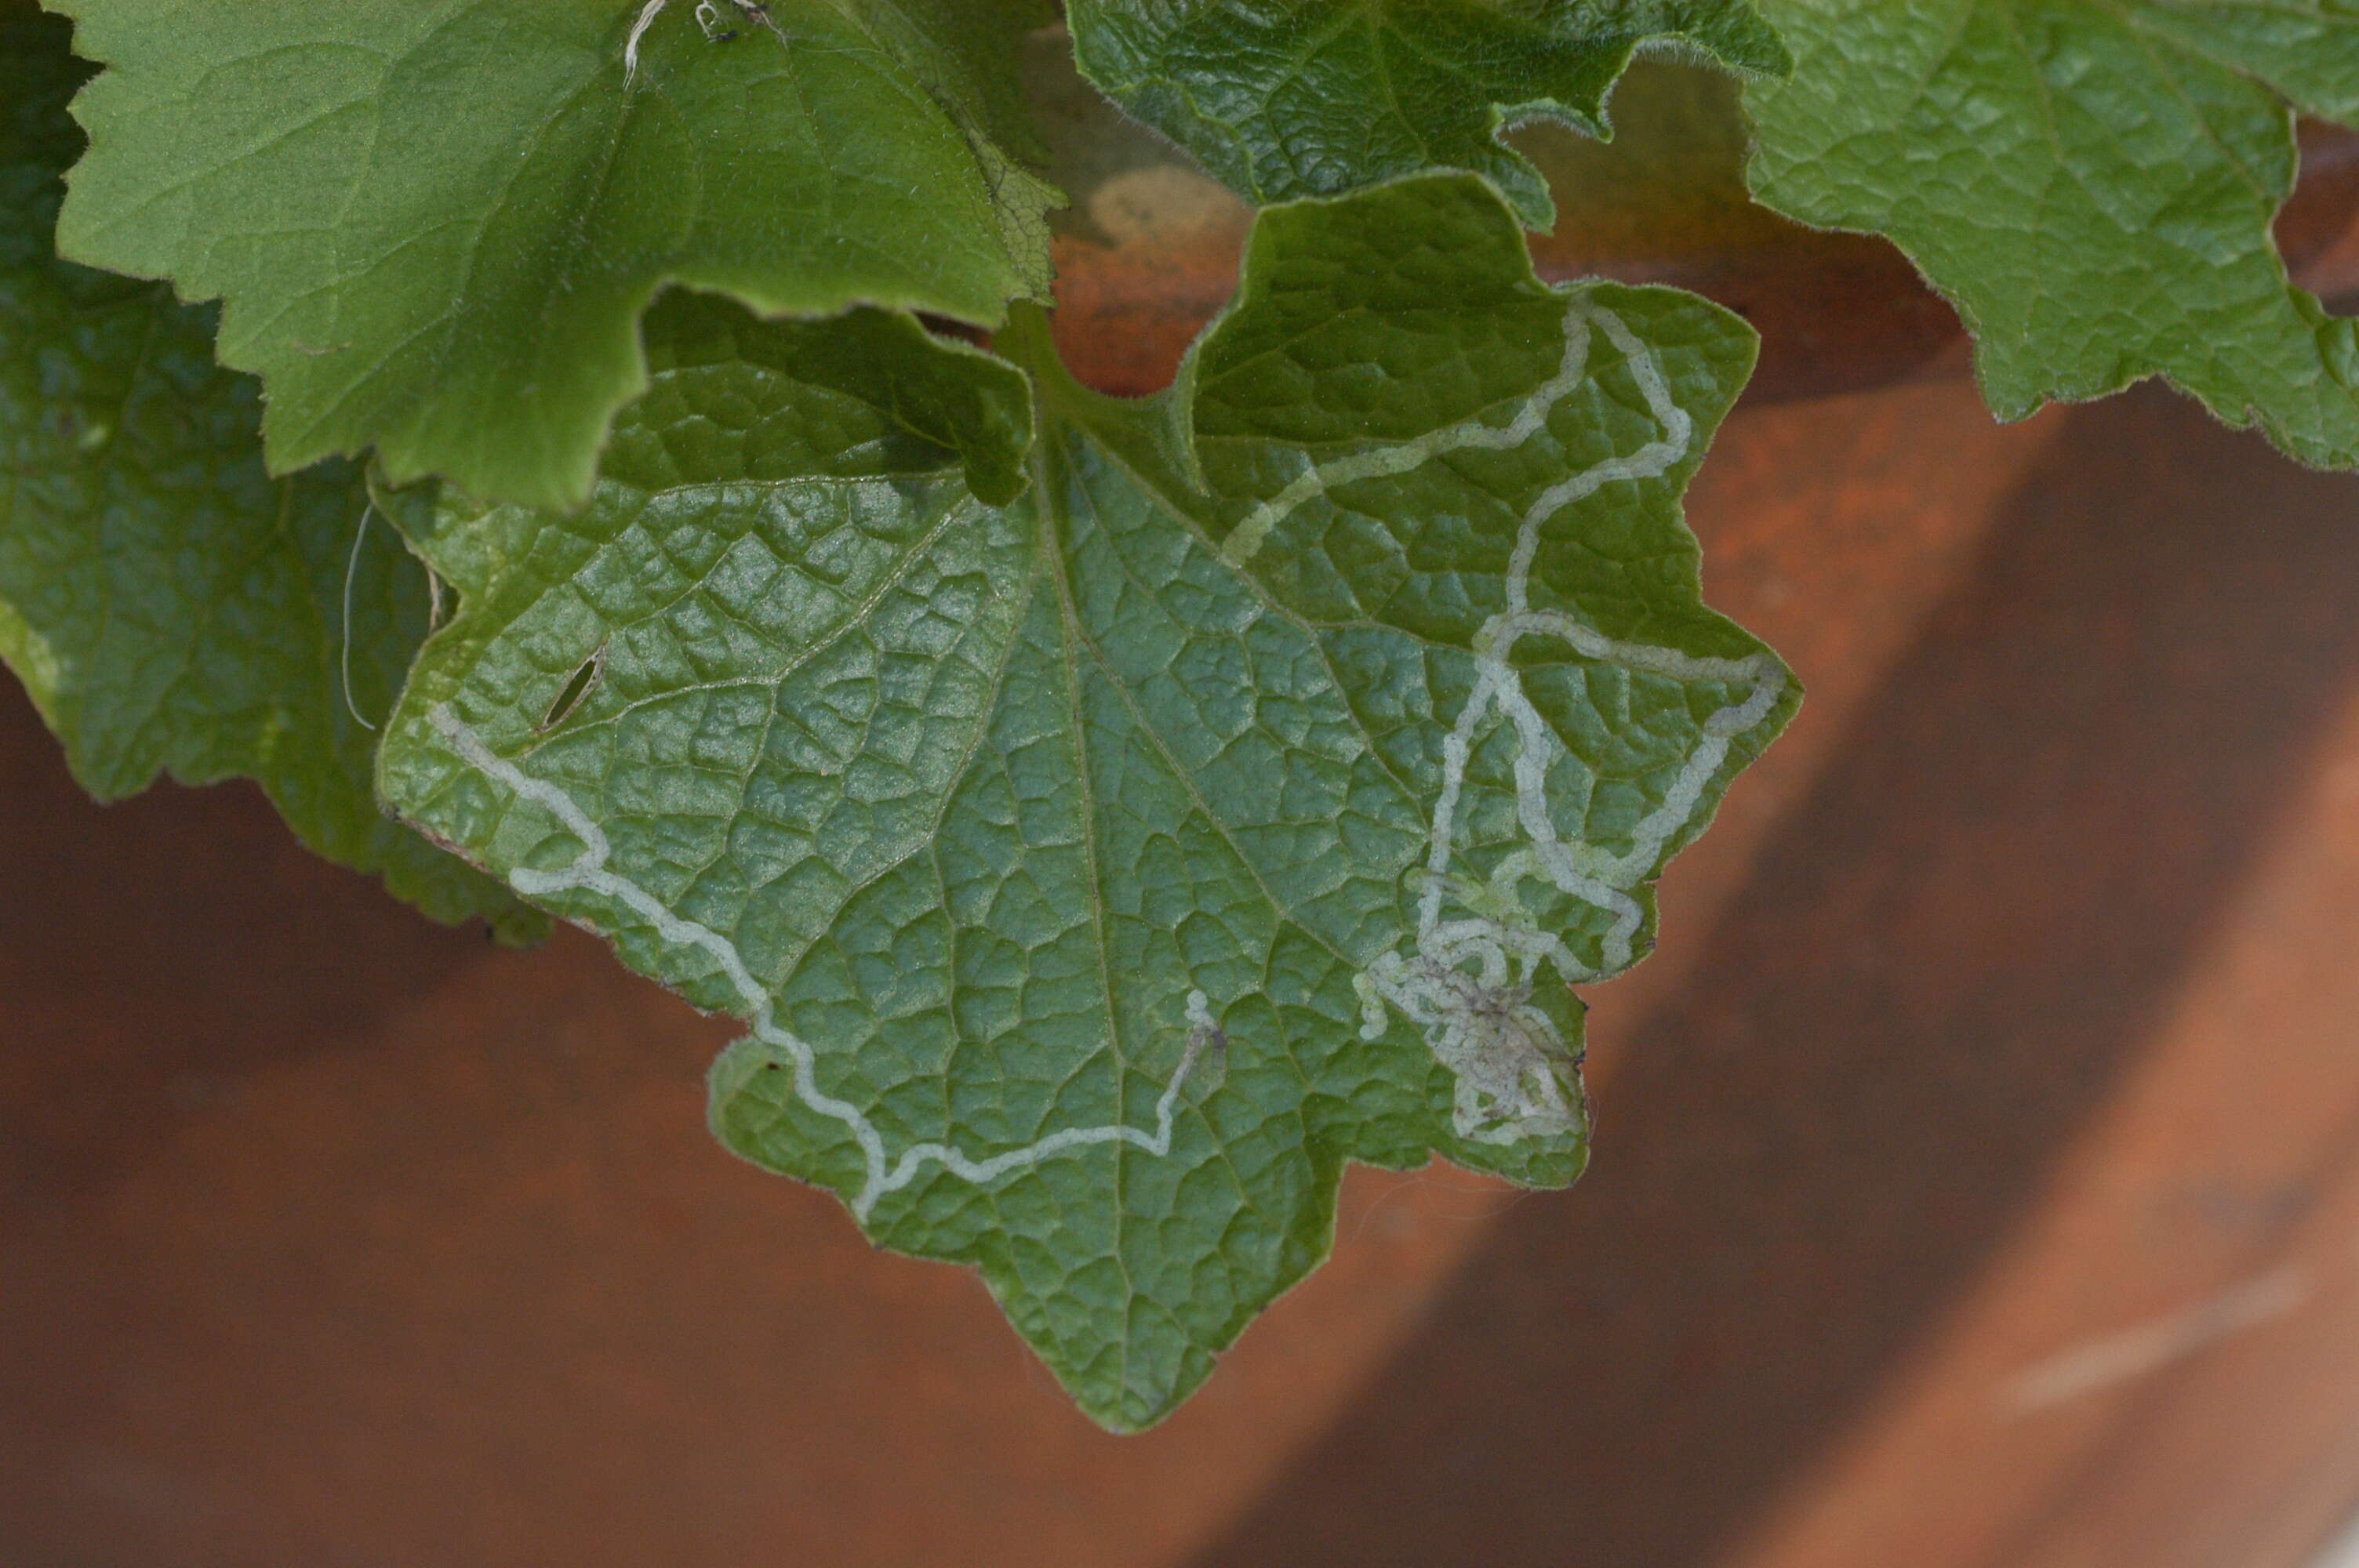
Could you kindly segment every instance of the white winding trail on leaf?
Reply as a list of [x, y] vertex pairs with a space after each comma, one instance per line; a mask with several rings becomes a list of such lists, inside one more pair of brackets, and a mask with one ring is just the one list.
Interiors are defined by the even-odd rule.
[[597, 893], [632, 909], [669, 944], [702, 950], [715, 961], [744, 1003], [744, 1015], [755, 1036], [784, 1054], [793, 1064], [796, 1094], [811, 1109], [845, 1125], [863, 1152], [867, 1171], [863, 1187], [850, 1206], [864, 1222], [882, 1196], [908, 1185], [929, 1163], [939, 1163], [963, 1179], [981, 1185], [1014, 1170], [1077, 1148], [1124, 1141], [1158, 1158], [1169, 1154], [1182, 1087], [1208, 1043], [1221, 1036], [1203, 991], [1191, 991], [1186, 1004], [1190, 1035], [1180, 1061], [1158, 1099], [1153, 1132], [1124, 1124], [1060, 1130], [1022, 1147], [977, 1161], [945, 1142], [915, 1145], [889, 1162], [879, 1130], [858, 1107], [826, 1093], [817, 1083], [813, 1048], [776, 1021], [772, 994], [756, 980], [734, 943], [709, 927], [678, 915], [640, 885], [607, 869], [612, 847], [603, 829], [560, 787], [523, 772], [490, 749], [445, 703], [430, 710], [429, 720], [470, 766], [550, 813], [584, 847], [572, 862], [560, 871], [514, 868], [507, 880], [526, 898], [542, 898], [576, 890]]
[[[1232, 567], [1244, 568], [1292, 512], [1339, 484], [1406, 473], [1450, 451], [1518, 448], [1544, 428], [1557, 404], [1585, 381], [1594, 335], [1603, 335], [1621, 355], [1661, 434], [1634, 452], [1604, 460], [1543, 490], [1524, 511], [1506, 583], [1506, 605], [1473, 637], [1476, 682], [1444, 745], [1442, 783], [1433, 818], [1414, 951], [1385, 953], [1358, 978], [1364, 1039], [1385, 1033], [1387, 1004], [1426, 1030], [1429, 1044], [1458, 1079], [1454, 1119], [1460, 1135], [1494, 1145], [1575, 1131], [1581, 1123], [1560, 1073], [1571, 1063], [1555, 1023], [1529, 1000], [1543, 963], [1569, 984], [1600, 979], [1628, 967], [1645, 914], [1632, 891], [1654, 871], [1666, 845], [1690, 823], [1735, 739], [1765, 721], [1784, 692], [1788, 676], [1772, 655], [1710, 659], [1607, 637], [1564, 611], [1530, 607], [1530, 576], [1546, 523], [1612, 481], [1658, 479], [1690, 452], [1694, 421], [1672, 398], [1658, 362], [1617, 315], [1599, 305], [1569, 304], [1561, 363], [1505, 425], [1460, 424], [1416, 439], [1311, 466], [1247, 514], [1223, 541], [1220, 553]], [[1526, 636], [1553, 637], [1584, 657], [1675, 680], [1744, 685], [1747, 694], [1705, 718], [1701, 739], [1620, 856], [1561, 839], [1548, 803], [1547, 770], [1562, 750], [1509, 659]], [[1505, 856], [1480, 893], [1453, 874], [1459, 804], [1478, 729], [1495, 711], [1517, 732], [1514, 790], [1527, 846]], [[1612, 916], [1596, 967], [1582, 962], [1560, 938], [1525, 915], [1516, 884], [1535, 875]], [[1501, 912], [1442, 920], [1443, 899], [1451, 892]]]
[[[1552, 967], [1567, 984], [1596, 979], [1626, 967], [1644, 914], [1631, 891], [1653, 871], [1665, 845], [1690, 821], [1734, 739], [1767, 719], [1788, 679], [1774, 657], [1706, 658], [1609, 638], [1561, 610], [1531, 608], [1528, 581], [1546, 521], [1610, 482], [1658, 478], [1690, 451], [1694, 422], [1673, 402], [1659, 366], [1622, 320], [1604, 308], [1574, 304], [1568, 308], [1562, 363], [1505, 426], [1467, 424], [1310, 469], [1248, 515], [1222, 547], [1223, 558], [1241, 569], [1292, 511], [1337, 484], [1408, 471], [1447, 451], [1516, 448], [1543, 429], [1555, 406], [1585, 380], [1593, 331], [1619, 351], [1662, 435], [1633, 453], [1605, 460], [1544, 490], [1524, 512], [1506, 580], [1506, 607], [1474, 635], [1475, 685], [1444, 743], [1443, 780], [1435, 808], [1414, 950], [1384, 953], [1358, 979], [1365, 1038], [1383, 1035], [1388, 1005], [1425, 1030], [1430, 1047], [1457, 1078], [1455, 1121], [1462, 1137], [1493, 1145], [1577, 1131], [1581, 1124], [1560, 1074], [1571, 1062], [1556, 1024], [1528, 1000], [1540, 967]], [[468, 765], [549, 812], [584, 848], [563, 870], [514, 869], [508, 881], [527, 899], [586, 890], [628, 907], [668, 943], [709, 954], [735, 989], [753, 1033], [792, 1062], [796, 1094], [808, 1108], [847, 1127], [865, 1158], [866, 1180], [851, 1207], [864, 1221], [881, 1196], [907, 1186], [931, 1162], [978, 1184], [1070, 1150], [1123, 1141], [1158, 1157], [1169, 1155], [1181, 1089], [1209, 1044], [1225, 1041], [1201, 990], [1187, 998], [1188, 1045], [1158, 1102], [1153, 1131], [1124, 1124], [1063, 1130], [980, 1161], [946, 1143], [922, 1143], [889, 1159], [878, 1130], [858, 1108], [820, 1088], [812, 1047], [776, 1021], [773, 1000], [727, 937], [675, 914], [644, 888], [610, 870], [611, 842], [566, 792], [501, 758], [444, 703], [428, 716]], [[1548, 806], [1545, 774], [1560, 748], [1509, 658], [1525, 636], [1554, 637], [1584, 657], [1678, 680], [1746, 685], [1747, 695], [1708, 716], [1696, 746], [1621, 856], [1560, 838]], [[1519, 747], [1514, 768], [1519, 822], [1528, 841], [1494, 870], [1485, 896], [1453, 876], [1459, 804], [1478, 729], [1495, 711], [1516, 729]], [[1535, 875], [1613, 915], [1598, 967], [1591, 967], [1523, 914], [1515, 884]], [[1445, 896], [1454, 892], [1502, 912], [1442, 919]]]

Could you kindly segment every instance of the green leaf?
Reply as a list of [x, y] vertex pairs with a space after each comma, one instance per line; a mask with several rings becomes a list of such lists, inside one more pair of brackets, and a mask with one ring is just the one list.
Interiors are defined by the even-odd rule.
[[1022, 56], [1026, 35], [1056, 24], [1055, 0], [853, 0], [860, 21], [937, 99], [951, 106], [962, 124], [980, 129], [991, 141], [1031, 165], [1044, 164], [1048, 155], [1026, 93]]
[[[1062, 376], [1038, 314], [1020, 313], [1002, 344], [1033, 370], [1042, 425], [1028, 492], [1006, 507], [977, 500], [947, 447], [908, 447], [888, 412], [848, 396], [832, 349], [808, 330], [759, 325], [709, 299], [650, 319], [655, 391], [623, 417], [596, 499], [578, 516], [446, 506], [419, 542], [462, 592], [462, 611], [428, 644], [384, 752], [382, 784], [399, 808], [550, 909], [610, 935], [627, 963], [753, 1027], [712, 1073], [713, 1125], [746, 1158], [835, 1190], [884, 1246], [978, 1266], [1016, 1325], [1093, 1417], [1129, 1429], [1165, 1415], [1257, 1312], [1327, 1252], [1341, 1163], [1448, 1158], [1536, 1184], [1569, 1183], [1587, 1153], [1577, 982], [1626, 968], [1653, 940], [1652, 881], [1799, 700], [1782, 664], [1699, 600], [1697, 553], [1677, 498], [1753, 363], [1754, 336], [1726, 312], [1676, 290], [1537, 283], [1511, 213], [1482, 181], [1449, 175], [1261, 214], [1235, 308], [1206, 334], [1175, 393], [1136, 406], [1097, 397]], [[941, 365], [994, 400], [1023, 393], [1006, 366], [943, 346]], [[745, 346], [735, 362], [672, 349], [726, 330]]]
[[109, 67], [75, 103], [93, 146], [72, 177], [60, 240], [73, 258], [140, 276], [170, 278], [186, 298], [224, 300], [221, 358], [266, 380], [267, 456], [280, 472], [374, 445], [395, 482], [450, 474], [478, 494], [557, 507], [585, 500], [612, 415], [647, 385], [638, 317], [668, 282], [723, 292], [766, 314], [828, 315], [865, 301], [995, 324], [1008, 297], [1046, 292], [1046, 209], [1056, 197], [989, 134], [1013, 115], [1013, 38], [988, 59], [950, 51], [890, 5], [788, 0], [734, 9], [710, 42], [688, 0], [594, 5], [582, 0], [58, 0], [79, 22], [78, 49]]
[[1556, 119], [1598, 137], [1611, 135], [1604, 102], [1633, 53], [1643, 46], [1695, 55], [1746, 73], [1781, 74], [1789, 64], [1780, 41], [1747, 0], [1237, 0], [1214, 6], [1191, 0], [1071, 0], [1068, 15], [1082, 71], [1134, 114], [1181, 143], [1215, 177], [1256, 203], [1349, 191], [1390, 178], [1441, 168], [1480, 172], [1505, 192], [1527, 227], [1550, 228], [1555, 211], [1539, 172], [1498, 140], [1501, 129], [1529, 119]]
[[1759, 199], [1804, 222], [1889, 234], [1957, 308], [1975, 337], [1977, 371], [1989, 405], [2004, 419], [2025, 417], [2047, 400], [2093, 399], [2149, 376], [2164, 375], [2233, 426], [2258, 424], [2282, 450], [2316, 466], [2359, 465], [2359, 335], [2288, 282], [2269, 226], [2298, 173], [2293, 110], [2359, 124], [2359, 12], [2343, 0], [1940, 0], [1900, 6], [1873, 0], [1766, 0], [1797, 55], [1792, 79], [1746, 90], [1758, 144], [1750, 176]]
[[[693, 367], [715, 372], [694, 382], [707, 390], [733, 374], [736, 393], [766, 411], [760, 435], [730, 459], [704, 453], [696, 460], [707, 470], [737, 464], [744, 478], [796, 477], [806, 474], [927, 471], [955, 454], [972, 493], [993, 505], [1012, 503], [1026, 486], [1025, 460], [1033, 437], [1031, 403], [1022, 377], [999, 359], [932, 336], [907, 315], [866, 308], [777, 330], [751, 330], [745, 315], [683, 297], [657, 306], [660, 320], [650, 327], [676, 387], [691, 380], [679, 373]], [[662, 418], [664, 389], [636, 411], [636, 428]], [[709, 437], [721, 427], [704, 420], [692, 427]], [[861, 435], [852, 438], [842, 420], [855, 421]], [[684, 427], [692, 417], [683, 409], [675, 411]]]
[[263, 471], [255, 383], [213, 364], [210, 311], [176, 305], [160, 287], [96, 274], [55, 259], [50, 236], [65, 168], [81, 146], [65, 103], [90, 69], [69, 56], [67, 25], [18, 0], [0, 3], [0, 651], [62, 742], [77, 780], [101, 799], [136, 794], [163, 772], [193, 784], [240, 775], [257, 778], [305, 844], [340, 862], [383, 875], [392, 891], [445, 921], [482, 914], [511, 940], [537, 935], [547, 924], [498, 884], [381, 815], [372, 796], [373, 737], [346, 710], [346, 697], [376, 719], [386, 716], [427, 625], [424, 572], [384, 527], [361, 535], [367, 497], [358, 473], [340, 463], [277, 481]]

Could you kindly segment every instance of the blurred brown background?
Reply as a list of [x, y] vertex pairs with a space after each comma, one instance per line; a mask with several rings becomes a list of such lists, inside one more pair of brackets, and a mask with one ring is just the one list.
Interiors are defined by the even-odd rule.
[[[1749, 308], [1769, 341], [1764, 372], [1691, 495], [1712, 600], [1780, 647], [1810, 690], [1803, 715], [1665, 882], [1662, 953], [1592, 1000], [1599, 1154], [1572, 1193], [1527, 1196], [1450, 1170], [1351, 1178], [1335, 1261], [1253, 1328], [1196, 1401], [1143, 1438], [1105, 1437], [1071, 1410], [965, 1273], [873, 1253], [832, 1199], [735, 1164], [703, 1132], [701, 1072], [730, 1032], [629, 976], [578, 932], [527, 956], [430, 925], [296, 848], [255, 791], [168, 789], [104, 811], [81, 798], [18, 690], [0, 680], [0, 1563], [25, 1568], [843, 1564], [1445, 1564], [2291, 1567], [2359, 1502], [2359, 478], [2310, 475], [2155, 389], [1996, 428], [1967, 382], [1954, 321], [1881, 245], [1797, 234], [1721, 193], [1680, 230], [1597, 211], [1541, 250], [1551, 271], [1676, 278]], [[1238, 214], [1175, 170], [1109, 158], [1077, 177], [1060, 330], [1101, 385], [1145, 390], [1228, 287]], [[2359, 152], [2317, 138], [2285, 243], [2321, 288], [2359, 288]]]

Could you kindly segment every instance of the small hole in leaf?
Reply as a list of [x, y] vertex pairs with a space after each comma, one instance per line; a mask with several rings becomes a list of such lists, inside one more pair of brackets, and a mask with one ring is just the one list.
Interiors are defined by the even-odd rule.
[[577, 667], [556, 696], [543, 719], [537, 727], [537, 732], [546, 732], [562, 723], [587, 697], [596, 685], [602, 674], [607, 646], [603, 643]]

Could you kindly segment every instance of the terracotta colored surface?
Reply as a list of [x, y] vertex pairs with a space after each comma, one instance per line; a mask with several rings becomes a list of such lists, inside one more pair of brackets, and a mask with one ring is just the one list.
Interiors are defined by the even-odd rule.
[[1142, 1444], [1104, 1438], [1070, 1410], [966, 1273], [874, 1255], [833, 1200], [731, 1162], [702, 1130], [701, 1070], [728, 1033], [627, 975], [578, 933], [527, 957], [426, 926], [358, 881], [305, 858], [249, 791], [162, 792], [104, 812], [79, 799], [13, 688], [0, 720], [0, 1120], [8, 1157], [0, 1206], [0, 1562], [14, 1563], [661, 1563], [1168, 1561], [1235, 1506], [1395, 1340], [1496, 1197], [1452, 1173], [1356, 1185], [1350, 1258], [1300, 1294], [1297, 1331], [1242, 1353], [1190, 1418]]
[[[2359, 918], [2327, 897], [2310, 917], [2251, 929], [2256, 869], [2283, 844], [2303, 857], [2301, 804], [2343, 761], [2332, 736], [2359, 686], [2359, 484], [2295, 471], [2155, 394], [2035, 420], [2049, 439], [1995, 503], [1971, 560], [1823, 750], [1708, 930], [1688, 927], [1684, 887], [1667, 901], [1682, 982], [1641, 1011], [1599, 999], [1604, 1158], [1570, 1203], [1522, 1206], [1495, 1226], [1418, 1337], [1202, 1563], [1431, 1563], [1435, 1541], [1471, 1528], [1506, 1562], [1756, 1563], [1757, 1531], [1789, 1563], [2280, 1563], [2359, 1492], [2359, 1457], [2324, 1441], [2359, 1413], [2359, 1319], [2321, 1289], [2303, 1307], [2332, 1356], [2285, 1341], [2269, 1395], [2300, 1413], [2201, 1407], [2169, 1423], [2134, 1411], [2032, 1444], [2095, 1408], [2071, 1400], [1993, 1432], [2002, 1378], [2078, 1342], [2197, 1302], [2267, 1268], [2267, 1243], [2315, 1201], [2271, 1173], [2329, 1158], [2336, 1120], [2359, 1114], [2358, 1041], [2340, 994], [2261, 989], [2262, 1012], [2209, 994], [2228, 952], [2288, 947], [2294, 975], [2345, 969]], [[2168, 1108], [2137, 1189], [2070, 1179], [2136, 1098]], [[2023, 1237], [2062, 1227], [2077, 1295], [2006, 1293]], [[2127, 1506], [2104, 1450], [2165, 1441], [2177, 1463]], [[2281, 1447], [2243, 1496], [2189, 1479], [2251, 1454], [2261, 1425]], [[1891, 1409], [1958, 1335], [1987, 1359], [1936, 1377], [1930, 1413]], [[2105, 1388], [2109, 1399], [2145, 1399], [2220, 1364], [2199, 1354]], [[1924, 425], [1930, 488], [1977, 456]], [[2263, 1217], [2243, 1256], [2218, 1241], [2211, 1207]], [[2205, 1552], [2180, 1559], [2130, 1549], [2201, 1532]], [[2324, 1466], [2289, 1518], [2299, 1464]]]
[[[1108, 1439], [1071, 1412], [968, 1275], [872, 1253], [833, 1201], [732, 1162], [701, 1130], [701, 1070], [728, 1032], [633, 979], [577, 933], [527, 956], [431, 927], [296, 849], [252, 791], [168, 789], [103, 812], [78, 797], [19, 693], [0, 681], [0, 1563], [38, 1568], [840, 1564], [2295, 1564], [2359, 1488], [2359, 481], [2304, 474], [2157, 392], [1995, 428], [1960, 377], [1908, 382], [1924, 361], [1848, 366], [1833, 349], [1733, 419], [1692, 499], [1713, 600], [1782, 647], [1811, 689], [1805, 713], [1665, 883], [1664, 954], [1593, 999], [1600, 1155], [1572, 1194], [1527, 1197], [1450, 1171], [1351, 1179], [1336, 1261], [1253, 1329], [1197, 1401], [1143, 1439]], [[1121, 309], [1137, 334], [1098, 333], [1100, 382], [1156, 378], [1226, 283], [1143, 164], [1103, 180], [1096, 247], [1145, 271], [1074, 271], [1071, 313]], [[1823, 323], [1945, 311], [1889, 275], [1880, 284], [1795, 267]], [[2311, 269], [2359, 265], [2313, 159]], [[1187, 259], [1147, 319], [1155, 247]]]
[[[429, 928], [294, 848], [249, 793], [166, 791], [105, 812], [82, 802], [13, 696], [0, 741], [0, 1561], [51, 1563], [1437, 1563], [1478, 1546], [1500, 1563], [1915, 1562], [1965, 1517], [2017, 1562], [2071, 1530], [2303, 1538], [2359, 1487], [2359, 1329], [2323, 1260], [2300, 1307], [2237, 1343], [2009, 1426], [1990, 1416], [1993, 1382], [2058, 1348], [2267, 1272], [2305, 1222], [2332, 1237], [2325, 1197], [2281, 1195], [2359, 1104], [2342, 993], [2321, 988], [2359, 931], [2350, 844], [2318, 826], [2350, 792], [2359, 542], [2353, 481], [2303, 475], [2156, 395], [1994, 428], [1957, 382], [1742, 414], [1696, 497], [1719, 600], [1788, 649], [1814, 702], [1667, 889], [1667, 955], [1596, 1000], [1603, 1157], [1574, 1194], [1521, 1200], [1451, 1173], [1354, 1182], [1337, 1262], [1252, 1332], [1197, 1404], [1144, 1440], [1102, 1438], [1068, 1411], [963, 1274], [871, 1254], [831, 1201], [731, 1163], [701, 1130], [696, 1076], [724, 1032], [627, 978], [578, 935], [526, 957]], [[2251, 1451], [2263, 1427], [2277, 1445], [2240, 1494], [2176, 1479]], [[2166, 1388], [2193, 1413], [2172, 1422], [2142, 1405]]]
[[2155, 1566], [2292, 1562], [2351, 1501], [2359, 1458], [2359, 970], [2349, 955], [2359, 924], [2359, 701], [2353, 692], [2329, 718], [2322, 743], [2136, 1062], [2076, 1145], [2052, 1166], [2046, 1202], [1872, 1402], [1871, 1412], [1760, 1527], [1744, 1561], [1785, 1568], [1834, 1562], [2032, 1565], [2119, 1562]]

